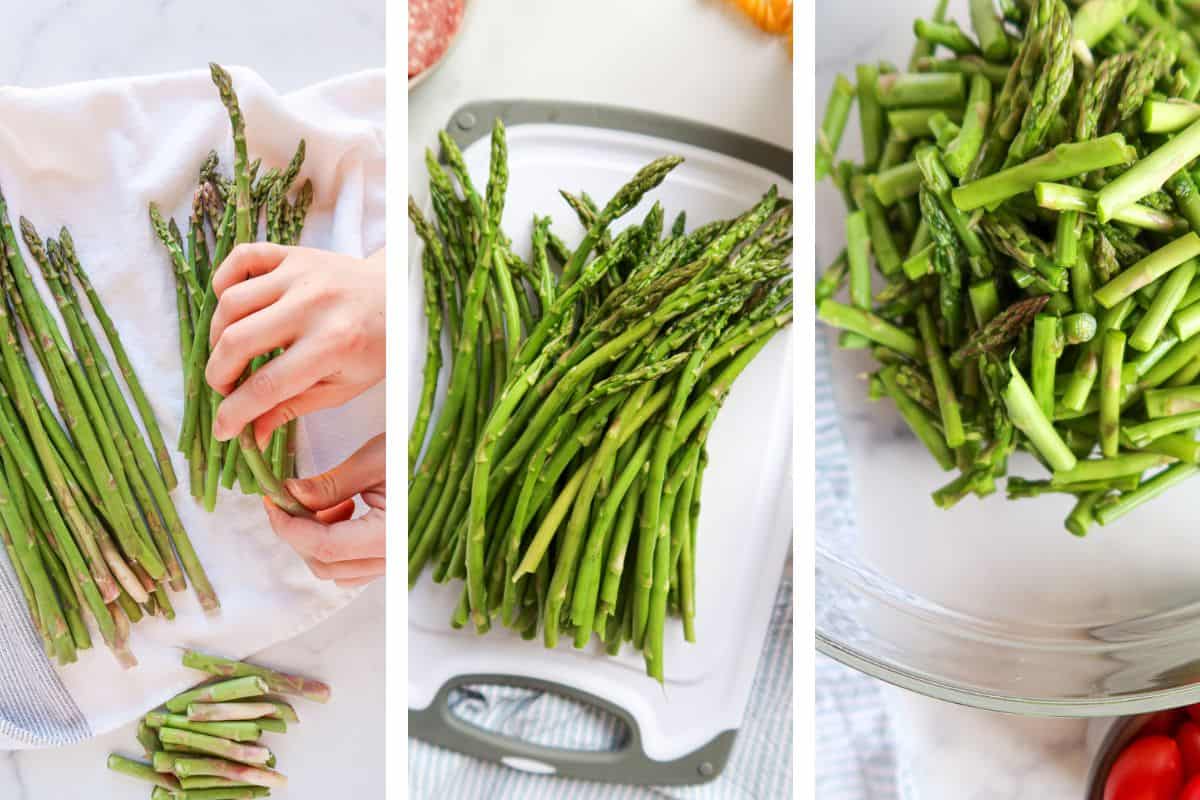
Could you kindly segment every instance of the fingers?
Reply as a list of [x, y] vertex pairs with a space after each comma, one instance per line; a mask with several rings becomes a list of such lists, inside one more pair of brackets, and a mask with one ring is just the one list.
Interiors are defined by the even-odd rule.
[[323, 409], [339, 406], [351, 399], [357, 394], [358, 388], [339, 384], [318, 383], [307, 390], [286, 400], [253, 420], [256, 439], [261, 449], [265, 447], [271, 435], [276, 429], [292, 420]]
[[[383, 561], [386, 556], [386, 538], [384, 515], [372, 512], [359, 518], [326, 525], [314, 520], [291, 516], [264, 498], [264, 503], [270, 524], [277, 534], [308, 562], [329, 566], [344, 562]], [[339, 577], [351, 578], [362, 576], [347, 574]]]
[[252, 279], [230, 286], [220, 298], [210, 323], [209, 340], [210, 346], [215, 345], [227, 327], [248, 316], [267, 307], [278, 300], [284, 293], [285, 281], [277, 278], [278, 272]]
[[[263, 365], [234, 388], [234, 384], [242, 371], [232, 374], [233, 365], [250, 353], [261, 352], [261, 347], [247, 347], [233, 357], [228, 350], [221, 354], [222, 362], [214, 366], [217, 350], [210, 359], [207, 374], [214, 389], [219, 392], [227, 385], [228, 391], [218, 408], [213, 427], [213, 434], [220, 440], [231, 438], [261, 415], [289, 401], [314, 385], [328, 373], [330, 366], [324, 342], [305, 339]], [[241, 325], [247, 325], [262, 317], [272, 314], [276, 306], [244, 321], [229, 329], [230, 335]], [[230, 380], [228, 384], [215, 383], [214, 380]], [[240, 347], [240, 341], [229, 347]], [[276, 331], [278, 337], [284, 331]]]
[[326, 525], [330, 525], [349, 520], [353, 515], [356, 505], [354, 499], [348, 499], [330, 508], [316, 511], [315, 515], [318, 521]]
[[385, 434], [380, 434], [369, 441], [340, 465], [328, 471], [310, 478], [289, 480], [284, 483], [286, 487], [300, 503], [310, 508], [326, 508], [348, 498], [354, 497], [368, 488], [384, 482], [386, 458]]
[[[205, 372], [206, 380], [213, 389], [223, 395], [229, 395], [252, 359], [281, 347], [287, 347], [297, 338], [301, 322], [296, 315], [276, 304], [248, 317], [238, 321], [227, 328], [212, 350]], [[285, 397], [273, 397], [264, 410], [271, 407]]]
[[212, 277], [213, 289], [219, 299], [227, 289], [252, 277], [263, 275], [272, 271], [287, 257], [292, 248], [270, 243], [238, 244], [222, 263]]
[[366, 559], [328, 564], [310, 560], [306, 562], [314, 576], [322, 580], [334, 580], [340, 584], [353, 581], [367, 581], [384, 575], [386, 571], [386, 559]]
[[356, 588], [368, 584], [382, 576], [380, 575], [349, 580], [335, 580], [335, 585], [341, 588]]

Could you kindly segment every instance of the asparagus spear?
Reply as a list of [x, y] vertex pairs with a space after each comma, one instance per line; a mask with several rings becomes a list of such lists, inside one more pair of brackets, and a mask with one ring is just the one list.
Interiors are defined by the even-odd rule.
[[151, 783], [155, 785], [174, 792], [181, 789], [180, 781], [174, 776], [166, 772], [157, 771], [150, 765], [132, 760], [113, 754], [108, 757], [107, 765], [110, 770]]
[[823, 179], [828, 174], [836, 155], [855, 94], [855, 87], [845, 78], [839, 75], [828, 101], [818, 138], [816, 161], [816, 176], [818, 180]]
[[281, 714], [276, 704], [263, 702], [227, 702], [223, 703], [190, 703], [186, 709], [186, 719], [193, 722], [213, 722], [255, 720], [265, 717], [277, 717]]
[[[183, 665], [192, 669], [197, 669], [219, 677], [230, 678], [256, 677], [264, 681], [268, 691], [292, 695], [298, 695], [315, 702], [323, 703], [328, 702], [331, 696], [331, 688], [326, 684], [307, 677], [272, 670], [265, 667], [204, 654], [190, 649], [183, 654]], [[185, 705], [181, 710], [187, 710]]]
[[1190, 125], [1180, 133], [1139, 161], [1135, 165], [1101, 189], [1097, 197], [1097, 215], [1102, 223], [1112, 219], [1117, 212], [1153, 191], [1160, 189], [1167, 180], [1200, 154], [1200, 121]]
[[173, 770], [181, 779], [200, 776], [215, 776], [269, 788], [283, 788], [287, 783], [286, 777], [277, 772], [260, 767], [235, 763], [217, 758], [174, 758], [173, 763]]
[[[881, 156], [885, 134], [885, 119], [877, 97], [877, 81], [879, 77], [879, 70], [876, 65], [862, 64], [856, 68], [857, 94], [864, 163], [866, 169], [871, 170], [875, 168]], [[833, 156], [836, 148], [829, 148], [829, 137], [826, 135], [825, 163], [823, 168], [827, 171], [832, 168]], [[821, 150], [819, 146], [818, 165], [820, 170], [822, 162]], [[840, 87], [835, 87], [835, 95], [841, 91]], [[839, 98], [838, 103], [844, 103], [844, 99]], [[823, 125], [822, 134], [826, 133]]]
[[1004, 391], [1004, 401], [1014, 425], [1028, 437], [1033, 445], [1055, 471], [1066, 471], [1072, 469], [1078, 460], [1066, 445], [1038, 405], [1036, 399], [1021, 375], [1010, 362], [1010, 379]]
[[73, 239], [67, 229], [63, 228], [60, 232], [59, 242], [66, 257], [66, 262], [88, 298], [94, 314], [105, 334], [126, 384], [137, 407], [168, 491], [174, 489], [177, 483], [169, 452], [165, 444], [152, 407], [138, 378], [115, 326], [77, 256]]
[[223, 702], [260, 697], [268, 693], [268, 685], [261, 677], [251, 674], [216, 683], [206, 685], [177, 695], [165, 703], [167, 710], [177, 714], [185, 712], [189, 704], [200, 702]]
[[189, 716], [151, 712], [144, 717], [146, 724], [152, 728], [170, 728], [181, 731], [188, 731], [239, 742], [256, 742], [259, 738], [261, 730], [255, 723], [242, 721], [221, 721], [199, 722], [190, 720]]
[[[213, 81], [228, 112], [234, 139], [235, 205], [235, 245], [252, 241], [250, 179], [247, 162], [244, 122], [230, 75], [216, 63], [210, 65]], [[297, 501], [270, 469], [256, 443], [252, 425], [247, 425], [237, 437], [242, 457], [262, 493], [283, 510], [295, 516], [312, 517], [312, 512]], [[192, 384], [198, 377], [189, 379]], [[197, 287], [195, 294], [200, 294]]]
[[[1038, 182], [1057, 181], [1135, 160], [1136, 154], [1119, 132], [1104, 137], [1083, 142], [1060, 144], [1045, 154], [958, 187], [952, 191], [953, 202], [960, 209], [966, 211], [994, 204], [1033, 189]], [[1103, 193], [1114, 184], [1108, 184], [1097, 199], [1098, 216], [1102, 222], [1112, 217], [1106, 210], [1112, 205], [1102, 207]]]
[[1126, 336], [1123, 332], [1114, 330], [1106, 333], [1102, 345], [1100, 389], [1100, 413], [1099, 418], [1101, 451], [1107, 457], [1114, 457], [1118, 454], [1119, 443], [1123, 361], [1126, 343]]
[[991, 114], [992, 100], [991, 84], [984, 76], [976, 75], [972, 79], [961, 131], [945, 150], [945, 163], [950, 172], [957, 178], [963, 177], [978, 155]]
[[1110, 308], [1200, 254], [1200, 237], [1193, 232], [1189, 232], [1158, 249], [1123, 272], [1095, 292], [1096, 301], [1105, 308]]

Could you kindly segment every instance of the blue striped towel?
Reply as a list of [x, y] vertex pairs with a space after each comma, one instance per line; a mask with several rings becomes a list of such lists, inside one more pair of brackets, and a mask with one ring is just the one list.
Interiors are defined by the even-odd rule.
[[0, 615], [4, 630], [0, 637], [0, 723], [0, 750], [22, 745], [62, 745], [83, 740], [91, 735], [85, 716], [65, 687], [60, 677], [44, 654], [42, 641], [34, 629], [18, 581], [7, 558], [0, 554]]
[[[534, 800], [538, 798], [568, 800], [773, 800], [792, 797], [792, 777], [793, 611], [791, 565], [789, 558], [775, 601], [770, 624], [744, 719], [727, 766], [717, 779], [701, 786], [659, 788], [605, 784], [534, 775], [454, 753], [414, 739], [409, 740], [409, 790], [412, 800]], [[622, 728], [611, 716], [546, 693], [509, 687], [488, 686], [458, 692], [450, 701], [457, 715], [482, 727], [501, 731], [538, 744], [576, 749], [613, 750], [621, 745]]]
[[[883, 697], [883, 687], [879, 682], [818, 653], [816, 667], [816, 797], [820, 800], [910, 800], [916, 796], [898, 760], [894, 732]], [[820, 327], [816, 330], [815, 451], [816, 537], [836, 552], [850, 552], [858, 532], [848, 452], [834, 395], [828, 330]], [[822, 574], [818, 566], [816, 581], [817, 626], [852, 638], [856, 627], [854, 620], [838, 612], [855, 600], [839, 595], [839, 586]]]

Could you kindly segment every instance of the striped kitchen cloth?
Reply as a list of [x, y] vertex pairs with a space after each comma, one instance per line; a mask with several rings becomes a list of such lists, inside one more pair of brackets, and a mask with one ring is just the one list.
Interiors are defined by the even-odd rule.
[[[721, 775], [709, 784], [692, 787], [645, 787], [595, 783], [530, 774], [457, 754], [414, 739], [409, 740], [409, 790], [412, 800], [537, 800], [648, 800], [652, 798], [676, 800], [772, 800], [792, 797], [793, 604], [790, 557], [781, 580], [746, 713], [729, 761]], [[623, 727], [610, 715], [548, 693], [510, 687], [490, 686], [458, 691], [449, 702], [459, 716], [482, 727], [507, 733], [537, 744], [577, 749], [614, 750], [621, 746]]]
[[35, 741], [42, 744], [62, 745], [79, 741], [90, 736], [90, 729], [83, 713], [44, 654], [42, 641], [34, 629], [17, 579], [7, 558], [0, 556], [0, 619], [7, 630], [0, 638], [0, 723], [0, 743]]
[[912, 783], [897, 756], [895, 733], [883, 695], [883, 687], [878, 681], [818, 653], [816, 657], [816, 772], [815, 797], [819, 800], [915, 800]]
[[[816, 746], [816, 797], [820, 800], [912, 800], [915, 796], [906, 773], [898, 760], [895, 733], [879, 682], [818, 653], [815, 672]], [[836, 404], [828, 331], [819, 326], [815, 333], [816, 352], [815, 425], [815, 534], [819, 543], [833, 552], [853, 552], [858, 533], [849, 456]], [[818, 565], [816, 577], [816, 611], [819, 628], [850, 638], [855, 635], [856, 621], [839, 611], [855, 601], [852, 597], [837, 596], [844, 589], [824, 575]]]

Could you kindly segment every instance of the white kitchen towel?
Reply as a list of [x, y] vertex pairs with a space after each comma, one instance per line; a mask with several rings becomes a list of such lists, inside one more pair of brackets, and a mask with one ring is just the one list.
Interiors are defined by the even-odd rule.
[[[0, 182], [13, 216], [25, 215], [47, 236], [69, 225], [80, 257], [117, 326], [168, 442], [178, 433], [183, 408], [173, 269], [146, 216], [150, 201], [182, 220], [188, 213], [199, 167], [211, 148], [221, 153], [223, 174], [230, 173], [232, 147], [229, 123], [207, 69], [172, 75], [82, 83], [46, 90], [0, 89]], [[0, 569], [0, 750], [64, 744], [112, 730], [203, 677], [178, 665], [182, 648], [192, 647], [240, 658], [306, 630], [347, 603], [355, 594], [315, 580], [301, 560], [269, 530], [259, 499], [223, 490], [215, 513], [208, 514], [189, 496], [186, 460], [173, 454], [180, 485], [172, 494], [178, 511], [221, 600], [220, 614], [204, 615], [190, 592], [171, 595], [178, 617], [170, 624], [158, 617], [134, 624], [131, 644], [140, 666], [124, 672], [100, 641], [75, 664], [59, 669], [49, 665], [29, 624], [22, 597], [5, 558]], [[315, 199], [301, 243], [361, 257], [385, 245], [384, 72], [359, 73], [281, 96], [250, 70], [234, 68], [232, 72], [246, 122], [249, 151], [267, 166], [285, 166], [301, 136], [307, 140], [307, 157], [300, 177], [313, 179]], [[299, 456], [301, 473], [329, 468], [384, 428], [384, 391], [381, 385], [348, 405], [303, 420]]]
[[[535, 775], [459, 754], [413, 739], [409, 740], [409, 796], [415, 800], [538, 800], [769, 800], [792, 797], [793, 594], [790, 558], [784, 569], [743, 723], [724, 771], [713, 782], [693, 787], [649, 787], [598, 783]], [[489, 686], [456, 691], [449, 701], [455, 713], [468, 722], [537, 744], [583, 750], [614, 750], [621, 747], [625, 728], [610, 715], [548, 693], [511, 687]]]

